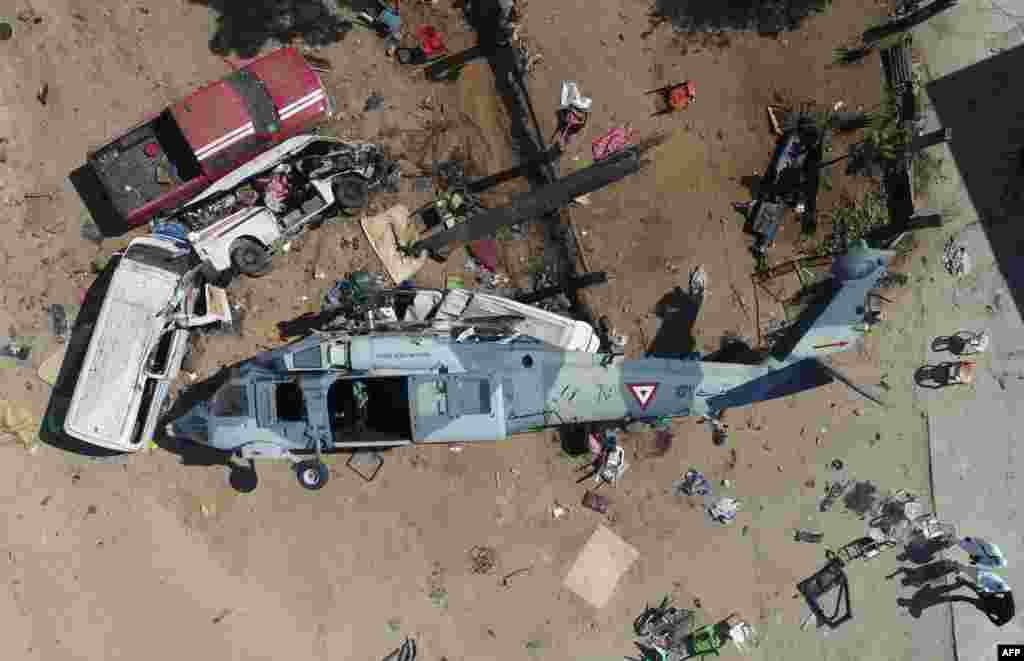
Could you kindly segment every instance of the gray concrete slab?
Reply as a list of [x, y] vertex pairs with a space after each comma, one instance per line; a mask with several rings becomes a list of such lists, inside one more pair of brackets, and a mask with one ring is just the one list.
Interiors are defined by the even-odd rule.
[[[1020, 0], [969, 0], [914, 30], [915, 42], [923, 57], [927, 92], [942, 125], [953, 130], [953, 142], [933, 149], [944, 158], [946, 180], [936, 181], [926, 193], [928, 206], [943, 210], [951, 226], [924, 238], [928, 263], [920, 295], [921, 315], [916, 330], [923, 349], [912, 352], [931, 364], [952, 358], [929, 350], [932, 338], [962, 330], [989, 330], [993, 338], [988, 354], [977, 359], [980, 368], [973, 387], [932, 391], [916, 388], [915, 398], [927, 413], [934, 506], [942, 519], [957, 524], [960, 534], [987, 537], [1001, 546], [1012, 564], [1002, 573], [1012, 586], [1020, 584], [1021, 572], [1013, 563], [1021, 557], [1020, 492], [1019, 425], [1024, 388], [1024, 330], [1020, 315], [1022, 256], [1017, 200], [1004, 194], [1022, 180], [1013, 159], [1024, 143], [1016, 89], [1024, 61], [1020, 27], [1024, 22], [1024, 3]], [[952, 611], [958, 660], [967, 661], [994, 658], [996, 643], [1024, 640], [1021, 616], [999, 629], [968, 604], [956, 604]], [[943, 271], [940, 258], [946, 236], [958, 233], [975, 262], [973, 274], [957, 281]]]

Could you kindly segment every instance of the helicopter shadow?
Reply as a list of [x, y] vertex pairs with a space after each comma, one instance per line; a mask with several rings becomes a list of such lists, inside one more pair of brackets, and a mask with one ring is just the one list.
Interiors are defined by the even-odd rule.
[[203, 466], [224, 466], [228, 471], [229, 484], [239, 493], [248, 493], [254, 490], [259, 482], [253, 462], [242, 464], [235, 461], [231, 453], [200, 444], [187, 439], [172, 437], [166, 431], [169, 423], [188, 414], [195, 405], [203, 401], [209, 401], [217, 390], [229, 379], [232, 371], [239, 363], [224, 366], [210, 378], [196, 383], [179, 393], [167, 411], [162, 415], [154, 437], [154, 442], [163, 449], [178, 456], [181, 464], [186, 467]]

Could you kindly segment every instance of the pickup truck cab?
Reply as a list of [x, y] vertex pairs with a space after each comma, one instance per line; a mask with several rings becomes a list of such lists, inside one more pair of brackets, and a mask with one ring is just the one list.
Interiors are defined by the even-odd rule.
[[118, 215], [131, 227], [147, 222], [159, 213], [171, 210], [189, 201], [219, 179], [278, 144], [308, 129], [315, 123], [333, 115], [334, 105], [318, 75], [295, 48], [283, 48], [248, 62], [223, 79], [209, 84], [88, 154], [87, 160], [100, 182], [104, 194]]
[[176, 379], [188, 347], [190, 328], [215, 323], [230, 323], [231, 314], [224, 291], [199, 282], [191, 251], [175, 242], [155, 236], [134, 238], [119, 260], [95, 323], [64, 422], [64, 431], [73, 438], [109, 450], [132, 453], [143, 448], [152, 437], [172, 383]]

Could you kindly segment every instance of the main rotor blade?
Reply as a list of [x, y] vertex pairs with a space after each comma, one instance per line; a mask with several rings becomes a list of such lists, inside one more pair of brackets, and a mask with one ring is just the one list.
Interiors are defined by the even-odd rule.
[[888, 407], [885, 401], [853, 382], [841, 372], [823, 360], [817, 358], [816, 361], [826, 372], [836, 380], [842, 383], [863, 397], [883, 407]]

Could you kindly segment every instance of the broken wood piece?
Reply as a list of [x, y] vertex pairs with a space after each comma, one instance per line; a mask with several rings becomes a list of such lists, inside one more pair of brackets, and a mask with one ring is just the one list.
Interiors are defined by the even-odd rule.
[[775, 107], [769, 103], [766, 107], [772, 127], [773, 131], [776, 135], [782, 135], [781, 127], [775, 114]]

